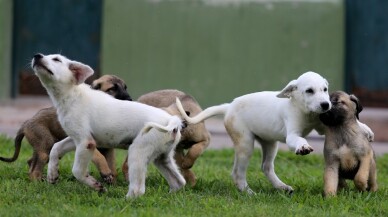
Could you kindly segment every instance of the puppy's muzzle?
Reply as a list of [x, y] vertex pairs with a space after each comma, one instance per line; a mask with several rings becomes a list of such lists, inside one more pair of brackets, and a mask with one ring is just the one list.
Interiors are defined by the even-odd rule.
[[39, 53], [38, 53], [34, 55], [33, 60], [32, 66], [33, 68], [37, 67], [37, 66], [42, 68], [50, 74], [53, 75], [53, 72], [46, 67], [42, 62], [42, 60], [44, 56], [43, 54]]
[[33, 60], [33, 67], [35, 67], [37, 65], [41, 65], [41, 58], [42, 60], [44, 56], [43, 55], [43, 54], [38, 53], [34, 55]]
[[322, 111], [328, 111], [330, 108], [330, 104], [327, 102], [323, 102], [320, 104]]

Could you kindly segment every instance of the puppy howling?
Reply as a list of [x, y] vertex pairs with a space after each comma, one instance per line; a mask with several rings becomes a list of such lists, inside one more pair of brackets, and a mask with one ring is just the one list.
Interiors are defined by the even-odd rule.
[[358, 116], [362, 109], [358, 99], [353, 95], [349, 95], [342, 91], [338, 91], [330, 94], [330, 99], [333, 107], [327, 112], [320, 115], [320, 119], [325, 126], [326, 124], [325, 135], [324, 156], [325, 160], [324, 183], [324, 196], [331, 196], [336, 195], [337, 189], [342, 187], [346, 187], [346, 183], [345, 179], [349, 179], [354, 180], [355, 187], [361, 191], [371, 190], [372, 191], [377, 191], [376, 174], [376, 167], [374, 153], [366, 135], [362, 128], [357, 123]]
[[[48, 169], [48, 181], [54, 183], [58, 177], [58, 161], [63, 154], [75, 148], [75, 158], [72, 171], [74, 176], [80, 181], [99, 191], [105, 191], [102, 185], [89, 175], [87, 168], [96, 147], [114, 148], [124, 144], [132, 144], [128, 150], [129, 174], [129, 190], [126, 197], [136, 197], [145, 193], [145, 178], [148, 164], [152, 161], [166, 179], [171, 190], [177, 190], [185, 185], [185, 180], [179, 172], [173, 157], [173, 151], [181, 136], [182, 120], [176, 116], [172, 116], [160, 109], [136, 102], [118, 100], [100, 91], [94, 90], [83, 82], [94, 73], [90, 67], [79, 62], [70, 60], [63, 56], [57, 54], [45, 56], [37, 53], [32, 60], [32, 67], [47, 91], [57, 111], [59, 121], [69, 137], [55, 144], [50, 153]], [[146, 124], [146, 130], [142, 130]]]
[[[13, 162], [18, 158], [23, 138], [25, 138], [29, 142], [33, 149], [32, 157], [28, 160], [29, 170], [29, 176], [31, 180], [41, 180], [43, 177], [43, 170], [49, 159], [49, 155], [54, 143], [67, 137], [58, 120], [57, 113], [55, 107], [50, 107], [39, 110], [31, 119], [24, 122], [19, 129], [15, 138], [15, 151], [13, 157], [11, 158], [0, 157], [0, 161]], [[91, 88], [102, 91], [120, 100], [132, 100], [127, 91], [125, 82], [117, 76], [111, 75], [103, 75], [98, 79], [94, 80]], [[92, 161], [97, 167], [103, 180], [108, 183], [113, 183], [117, 174], [115, 164], [114, 149], [99, 149], [94, 152]]]

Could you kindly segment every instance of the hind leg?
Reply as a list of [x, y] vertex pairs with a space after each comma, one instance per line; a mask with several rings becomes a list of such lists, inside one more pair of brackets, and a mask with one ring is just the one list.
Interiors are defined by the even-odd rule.
[[243, 129], [238, 130], [234, 127], [233, 123], [226, 121], [225, 124], [226, 129], [232, 139], [234, 145], [235, 153], [234, 164], [232, 173], [232, 177], [235, 184], [240, 191], [245, 191], [249, 193], [254, 193], [249, 187], [246, 179], [246, 175], [248, 164], [253, 152], [254, 146], [254, 136], [247, 130], [241, 130]]
[[147, 168], [152, 156], [149, 152], [145, 151], [146, 148], [140, 144], [133, 143], [129, 148], [128, 151], [127, 161], [128, 165], [128, 171], [129, 189], [126, 198], [132, 198], [142, 196], [145, 192], [145, 183]]
[[129, 168], [128, 159], [128, 155], [127, 155], [123, 164], [122, 165], [122, 171], [126, 181], [129, 181], [129, 176], [128, 172]]
[[[109, 165], [108, 159], [106, 156], [105, 149], [100, 151], [102, 151], [102, 154], [99, 150], [95, 150], [92, 158], [92, 162], [96, 165], [97, 168], [100, 173], [101, 178], [102, 176], [103, 181], [109, 184], [111, 184], [115, 182], [115, 176]], [[109, 150], [111, 149], [106, 149]]]
[[190, 169], [192, 165], [191, 165], [188, 167], [184, 164], [186, 155], [184, 153], [184, 149], [180, 148], [176, 148], [174, 157], [177, 165], [179, 167], [182, 174], [184, 178], [192, 187], [195, 186], [196, 182], [196, 177], [193, 171], [190, 170]]
[[276, 174], [274, 168], [274, 161], [277, 154], [278, 146], [279, 145], [275, 142], [270, 142], [260, 141], [260, 142], [262, 149], [263, 158], [262, 159], [262, 164], [261, 168], [264, 173], [268, 179], [276, 189], [284, 190], [291, 193], [293, 192], [293, 188], [291, 186], [287, 185], [280, 180]]
[[41, 151], [37, 152], [35, 157], [33, 157], [34, 159], [35, 160], [31, 161], [30, 170], [29, 176], [31, 180], [42, 180], [43, 178], [43, 172], [44, 168], [47, 163], [49, 159], [49, 153], [45, 151]]
[[154, 162], [155, 166], [156, 166], [167, 181], [168, 182], [170, 187], [170, 191], [174, 191], [178, 190], [183, 187], [186, 183], [186, 182], [182, 175], [179, 173], [178, 168], [172, 156], [173, 152], [172, 152], [167, 155], [168, 154], [163, 154], [156, 158]]

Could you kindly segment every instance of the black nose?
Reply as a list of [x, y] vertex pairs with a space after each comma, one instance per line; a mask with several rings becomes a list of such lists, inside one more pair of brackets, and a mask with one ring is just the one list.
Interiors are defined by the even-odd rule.
[[38, 53], [34, 55], [34, 59], [37, 60], [41, 59], [45, 56], [42, 55], [44, 54]]
[[324, 110], [328, 110], [329, 108], [329, 103], [328, 102], [324, 102], [320, 104], [322, 109]]

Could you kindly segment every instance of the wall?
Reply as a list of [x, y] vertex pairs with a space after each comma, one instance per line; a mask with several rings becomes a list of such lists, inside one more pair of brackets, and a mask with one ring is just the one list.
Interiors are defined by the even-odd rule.
[[[247, 93], [265, 90], [278, 90], [284, 87], [289, 81], [305, 71], [312, 70], [320, 73], [329, 80], [331, 90], [343, 89], [343, 61], [344, 13], [343, 2], [339, 0], [317, 1], [261, 1], [238, 0], [230, 1], [210, 0], [206, 1], [148, 0], [116, 1], [105, 1], [102, 40], [102, 54], [101, 71], [105, 74], [116, 74], [125, 79], [134, 99], [145, 92], [165, 88], [176, 88], [192, 94], [204, 107], [230, 101], [235, 97]], [[221, 4], [217, 2], [235, 2], [230, 4]]]
[[8, 99], [10, 95], [11, 75], [11, 58], [12, 38], [11, 40], [12, 32], [12, 0], [0, 0], [0, 101]]

